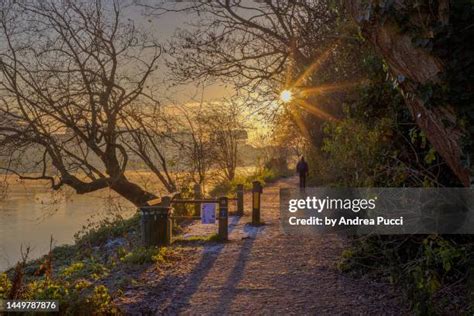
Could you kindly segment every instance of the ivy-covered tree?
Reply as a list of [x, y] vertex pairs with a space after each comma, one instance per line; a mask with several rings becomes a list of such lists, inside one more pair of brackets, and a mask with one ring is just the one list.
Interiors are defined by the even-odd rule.
[[346, 6], [360, 27], [363, 35], [373, 44], [388, 66], [390, 72], [403, 93], [405, 102], [417, 124], [424, 133], [437, 152], [444, 160], [460, 183], [465, 186], [470, 186], [471, 177], [469, 157], [472, 156], [472, 147], [474, 111], [471, 103], [473, 95], [474, 58], [472, 41], [474, 29], [471, 24], [474, 13], [474, 7], [471, 1], [450, 1], [446, 0], [430, 1], [374, 1], [351, 0], [346, 2]]

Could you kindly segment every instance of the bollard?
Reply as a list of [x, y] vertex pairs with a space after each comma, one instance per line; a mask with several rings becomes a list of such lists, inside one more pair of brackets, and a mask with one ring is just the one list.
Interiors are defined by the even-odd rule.
[[252, 193], [252, 225], [259, 225], [261, 224], [260, 217], [260, 207], [261, 193], [263, 192], [262, 187], [262, 186], [259, 181], [255, 181], [251, 184], [253, 184]]
[[172, 238], [172, 230], [173, 222], [171, 218], [172, 213], [171, 204], [171, 197], [167, 196], [164, 196], [161, 201], [162, 213], [162, 221], [160, 222], [160, 226], [158, 226], [158, 231], [160, 232], [159, 237], [159, 245], [167, 245], [171, 244]]
[[161, 203], [155, 206], [150, 206], [141, 208], [141, 220], [142, 240], [145, 247], [169, 245], [171, 242], [172, 227], [170, 203], [170, 197], [164, 197], [161, 202]]
[[219, 209], [218, 230], [218, 234], [220, 239], [223, 240], [228, 240], [228, 201], [227, 197], [223, 197], [219, 198]]
[[[199, 200], [202, 198], [202, 194], [201, 187], [199, 184], [195, 184], [194, 187], [194, 198], [195, 200]], [[194, 216], [200, 216], [201, 214], [201, 203], [197, 202], [196, 202], [194, 206]]]
[[239, 216], [243, 216], [244, 214], [244, 188], [243, 184], [239, 184], [238, 183], [236, 192], [237, 198], [237, 215]]
[[[187, 215], [188, 213], [188, 211], [186, 205], [187, 204], [181, 203], [173, 205], [173, 209], [176, 215], [181, 216]], [[174, 194], [173, 200], [174, 199], [181, 200], [183, 195], [181, 192]]]

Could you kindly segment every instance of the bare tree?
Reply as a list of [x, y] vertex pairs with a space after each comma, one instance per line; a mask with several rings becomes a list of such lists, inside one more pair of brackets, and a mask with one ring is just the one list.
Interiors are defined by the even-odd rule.
[[199, 102], [176, 106], [175, 109], [176, 115], [174, 116], [175, 122], [175, 128], [173, 132], [168, 134], [172, 142], [176, 145], [180, 158], [181, 169], [189, 174], [190, 180], [204, 187], [208, 179], [210, 170], [214, 165], [215, 159], [213, 150], [209, 135], [209, 127], [205, 118], [205, 104], [202, 99]]
[[[315, 44], [325, 42], [329, 35], [334, 35], [335, 13], [329, 9], [327, 1], [314, 1], [310, 3], [305, 1], [266, 1], [247, 3], [245, 1], [229, 0], [207, 1], [203, 0], [176, 5], [170, 9], [170, 5], [158, 7], [156, 12], [183, 11], [198, 15], [198, 20], [193, 28], [180, 31], [172, 49], [176, 60], [172, 62], [173, 70], [177, 70], [178, 80], [183, 81], [191, 79], [209, 79], [217, 76], [228, 79], [242, 87], [253, 91], [261, 83], [271, 79], [285, 85], [283, 73], [287, 70], [289, 59], [297, 60], [294, 65], [302, 69], [313, 62], [318, 53], [314, 51]], [[325, 48], [320, 47], [320, 52]]]
[[50, 181], [53, 190], [68, 185], [80, 194], [91, 192], [108, 187], [136, 205], [140, 205], [155, 196], [127, 178], [125, 173], [131, 152], [138, 155], [170, 190], [174, 189], [171, 179], [166, 172], [163, 176], [158, 169], [153, 169], [154, 163], [150, 151], [159, 156], [160, 152], [154, 143], [155, 139], [147, 122], [139, 118], [141, 113], [149, 114], [158, 105], [145, 89], [157, 67], [157, 61], [161, 54], [161, 48], [154, 39], [139, 30], [130, 19], [126, 19], [123, 14], [124, 7], [117, 1], [103, 3], [97, 1], [1, 1], [0, 13], [0, 119], [0, 146], [2, 153], [8, 156], [8, 163], [1, 168], [17, 175], [23, 179]]
[[127, 149], [138, 157], [146, 166], [159, 180], [168, 192], [175, 192], [177, 189], [175, 178], [172, 174], [169, 164], [170, 156], [167, 151], [170, 151], [169, 140], [171, 136], [172, 127], [175, 123], [176, 119], [160, 110], [160, 107], [149, 106], [147, 110], [140, 109], [144, 105], [140, 104], [130, 110], [125, 112], [122, 119], [128, 133], [121, 134], [121, 138], [122, 142]]
[[236, 169], [238, 165], [238, 150], [240, 142], [247, 138], [247, 134], [246, 127], [243, 121], [242, 105], [238, 104], [236, 100], [228, 100], [210, 107], [203, 118], [208, 129], [215, 159], [216, 165], [223, 174], [227, 180], [232, 181], [236, 174]]
[[184, 106], [178, 106], [179, 112], [175, 117], [177, 130], [169, 135], [174, 135], [173, 142], [179, 145], [179, 149], [181, 160], [194, 182], [202, 185], [206, 185], [211, 174], [224, 176], [228, 181], [234, 178], [236, 169], [238, 165], [238, 148], [241, 142], [247, 137], [246, 126], [243, 121], [243, 113], [244, 106], [234, 101], [225, 100], [210, 102], [201, 101]]
[[[331, 84], [334, 89], [314, 89], [311, 95], [299, 94], [291, 119], [304, 121], [309, 133], [303, 132], [306, 137], [311, 137], [313, 142], [319, 142], [322, 137], [321, 126], [330, 116], [342, 116], [341, 100], [348, 94], [349, 89], [342, 87], [338, 89], [335, 83], [349, 81], [356, 82], [364, 76], [354, 59], [346, 57], [361, 51], [361, 43], [344, 31], [345, 23], [340, 23], [340, 13], [330, 0], [307, 1], [259, 1], [221, 0], [213, 1], [200, 0], [173, 4], [169, 2], [151, 7], [153, 13], [158, 15], [171, 12], [185, 12], [196, 17], [196, 22], [190, 27], [177, 33], [168, 50], [167, 64], [172, 70], [175, 81], [179, 83], [195, 80], [210, 81], [218, 79], [235, 86], [240, 94], [254, 97], [253, 109], [257, 112], [273, 115], [276, 109], [274, 102], [282, 90], [290, 88], [301, 91], [312, 87]], [[337, 103], [332, 99], [338, 97]]]

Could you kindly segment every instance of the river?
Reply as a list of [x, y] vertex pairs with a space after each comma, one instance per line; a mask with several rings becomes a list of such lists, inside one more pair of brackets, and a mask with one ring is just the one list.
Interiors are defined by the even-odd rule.
[[105, 217], [119, 213], [125, 217], [131, 216], [136, 210], [131, 204], [107, 189], [85, 195], [78, 195], [67, 189], [56, 192], [52, 192], [45, 183], [9, 181], [7, 193], [0, 200], [0, 272], [17, 263], [21, 256], [20, 248], [30, 246], [31, 250], [29, 259], [37, 258], [48, 252], [51, 234], [53, 238], [53, 245], [70, 244], [74, 242], [74, 234], [90, 221], [96, 222]]

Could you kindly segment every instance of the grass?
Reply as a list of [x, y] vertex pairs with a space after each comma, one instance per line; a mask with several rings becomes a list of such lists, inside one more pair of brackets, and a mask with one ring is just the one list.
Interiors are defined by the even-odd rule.
[[181, 259], [180, 242], [220, 242], [218, 234], [200, 237], [195, 237], [188, 241], [178, 239], [177, 244], [169, 247], [145, 247], [141, 246], [140, 229], [140, 217], [138, 213], [127, 220], [118, 216], [104, 220], [95, 224], [90, 223], [75, 235], [75, 243], [71, 245], [64, 245], [53, 248], [50, 253], [38, 259], [27, 261], [17, 269], [12, 268], [4, 273], [0, 273], [0, 299], [9, 298], [15, 287], [20, 290], [15, 290], [15, 298], [24, 300], [45, 299], [57, 299], [60, 303], [60, 312], [64, 314], [114, 314], [118, 312], [113, 302], [117, 298], [124, 293], [125, 288], [138, 284], [136, 279], [141, 272], [151, 267], [160, 269], [168, 267]]
[[207, 236], [193, 236], [185, 238], [181, 237], [175, 239], [175, 242], [181, 244], [185, 244], [189, 243], [192, 244], [197, 243], [216, 242], [221, 242], [223, 241], [219, 235], [220, 234], [215, 233]]
[[[14, 268], [0, 274], [0, 300], [13, 295], [16, 299], [30, 300], [51, 298], [56, 299], [60, 302], [61, 314], [112, 314], [118, 312], [112, 301], [121, 295], [126, 287], [133, 286], [138, 283], [136, 277], [145, 269], [152, 266], [158, 268], [168, 267], [181, 258], [180, 250], [184, 244], [199, 244], [223, 242], [217, 233], [205, 236], [195, 236], [188, 238], [179, 237], [175, 239], [175, 245], [168, 247], [154, 247], [146, 248], [141, 245], [140, 230], [140, 215], [138, 213], [127, 219], [117, 216], [105, 219], [97, 223], [90, 222], [75, 234], [75, 243], [71, 245], [62, 245], [51, 249], [50, 253], [38, 259], [26, 261]], [[229, 194], [235, 192], [236, 185], [242, 183], [246, 189], [251, 187], [252, 181], [269, 182], [279, 177], [276, 173], [266, 168], [251, 175], [236, 177], [233, 182], [224, 183], [214, 189], [214, 193], [224, 190]]]
[[245, 190], [252, 189], [252, 182], [259, 181], [263, 185], [272, 182], [281, 177], [285, 175], [278, 172], [272, 169], [265, 168], [261, 168], [249, 175], [241, 174], [236, 175], [232, 181], [225, 179], [215, 185], [213, 189], [208, 194], [213, 197], [226, 195], [235, 194], [236, 190], [238, 184], [243, 184]]
[[148, 248], [142, 247], [137, 248], [132, 250], [133, 251], [123, 253], [123, 256], [120, 257], [120, 261], [126, 264], [139, 265], [154, 263], [164, 264], [168, 262], [170, 258], [171, 258], [175, 255], [175, 251], [173, 249], [165, 247], [157, 248], [159, 247], [152, 247]]
[[[164, 248], [146, 248], [141, 246], [140, 233], [140, 218], [139, 213], [128, 219], [124, 219], [118, 216], [104, 220], [98, 223], [85, 225], [82, 230], [75, 235], [75, 243], [71, 245], [64, 245], [53, 248], [50, 253], [38, 259], [26, 261], [17, 268], [12, 268], [4, 273], [0, 273], [0, 300], [9, 297], [13, 294], [17, 299], [56, 299], [60, 302], [61, 314], [111, 314], [118, 313], [112, 299], [121, 295], [123, 287], [133, 284], [133, 277], [127, 273], [136, 270], [144, 269], [144, 265], [164, 266], [178, 258], [174, 249]], [[122, 243], [112, 243], [118, 240]]]
[[80, 246], [99, 246], [107, 242], [108, 240], [119, 237], [124, 237], [130, 234], [137, 233], [139, 230], [140, 215], [137, 211], [135, 215], [128, 219], [124, 219], [120, 216], [116, 216], [111, 218], [107, 218], [97, 223], [90, 223], [87, 225], [83, 226], [83, 229], [76, 233], [75, 236], [76, 244]]

